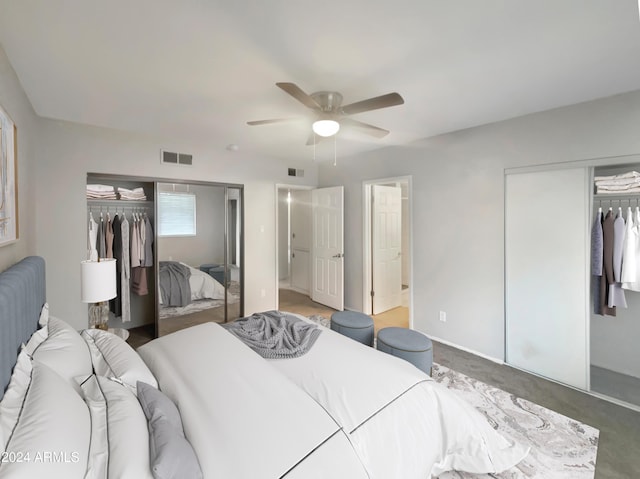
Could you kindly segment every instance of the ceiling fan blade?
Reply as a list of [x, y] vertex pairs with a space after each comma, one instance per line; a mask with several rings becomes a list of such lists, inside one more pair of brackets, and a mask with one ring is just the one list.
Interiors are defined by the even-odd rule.
[[395, 92], [372, 98], [347, 105], [341, 108], [342, 113], [350, 115], [362, 112], [394, 106], [403, 104], [404, 102], [403, 98], [398, 93]]
[[252, 121], [248, 121], [247, 124], [252, 126], [259, 125], [278, 123], [294, 121], [298, 119], [294, 118], [283, 118], [281, 119], [271, 119]]
[[389, 134], [389, 130], [383, 129], [370, 124], [349, 118], [341, 118], [340, 121], [341, 125], [347, 127], [352, 127], [357, 128], [367, 134], [374, 136], [378, 138], [382, 138]]
[[290, 95], [309, 108], [316, 110], [321, 110], [320, 106], [311, 96], [306, 93], [296, 85], [294, 83], [280, 82], [281, 83], [276, 83], [276, 85]]

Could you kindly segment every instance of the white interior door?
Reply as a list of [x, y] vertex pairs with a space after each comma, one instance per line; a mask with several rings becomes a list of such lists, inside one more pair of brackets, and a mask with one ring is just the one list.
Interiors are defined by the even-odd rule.
[[402, 302], [402, 209], [401, 188], [381, 185], [372, 185], [372, 256], [373, 314], [377, 314], [400, 306]]
[[312, 247], [311, 251], [312, 265], [311, 297], [313, 301], [323, 304], [337, 310], [342, 311], [344, 307], [344, 297], [343, 284], [344, 280], [343, 221], [344, 216], [343, 205], [344, 190], [342, 186], [311, 190], [312, 216]]
[[506, 178], [505, 204], [506, 355], [507, 363], [546, 377], [583, 389], [589, 389], [589, 354], [588, 345], [589, 323], [589, 197], [588, 172], [586, 168], [569, 169], [508, 174]]

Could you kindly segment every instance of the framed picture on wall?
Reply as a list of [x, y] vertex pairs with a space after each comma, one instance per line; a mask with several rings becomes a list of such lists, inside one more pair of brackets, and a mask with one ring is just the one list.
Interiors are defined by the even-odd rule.
[[16, 175], [17, 149], [17, 130], [15, 125], [6, 112], [0, 106], [0, 247], [15, 242], [18, 238], [18, 216], [17, 193]]

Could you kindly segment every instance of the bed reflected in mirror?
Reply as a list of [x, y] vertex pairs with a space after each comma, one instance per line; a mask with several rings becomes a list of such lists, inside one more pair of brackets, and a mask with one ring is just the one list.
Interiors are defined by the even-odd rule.
[[242, 298], [242, 186], [208, 183], [158, 183], [157, 194], [158, 222], [158, 313], [157, 326], [158, 337], [187, 327], [210, 321], [222, 323], [241, 317], [243, 313]]

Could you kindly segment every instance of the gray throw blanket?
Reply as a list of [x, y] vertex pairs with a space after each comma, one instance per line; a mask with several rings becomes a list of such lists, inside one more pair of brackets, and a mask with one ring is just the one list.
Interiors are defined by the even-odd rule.
[[172, 261], [161, 261], [159, 264], [159, 285], [163, 306], [176, 306], [180, 307], [188, 305], [191, 301], [191, 291], [189, 281], [191, 274], [190, 268], [178, 262]]
[[304, 355], [314, 344], [321, 331], [316, 325], [308, 323], [303, 320], [279, 311], [268, 311], [261, 313], [255, 313], [251, 316], [222, 325], [229, 331], [263, 357], [269, 359], [294, 358]]

